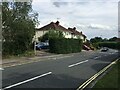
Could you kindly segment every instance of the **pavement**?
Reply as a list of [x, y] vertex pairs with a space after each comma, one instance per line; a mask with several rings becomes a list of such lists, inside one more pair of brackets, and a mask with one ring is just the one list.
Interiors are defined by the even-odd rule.
[[[35, 62], [48, 60], [62, 58], [70, 57], [74, 55], [75, 54], [77, 53], [63, 54], [57, 54], [51, 53], [44, 51], [37, 51], [35, 56], [27, 57], [28, 56], [24, 57], [15, 57], [11, 58], [3, 59], [1, 63], [0, 61], [0, 66], [3, 68], [15, 66], [25, 64], [31, 63]], [[82, 50], [82, 52], [87, 52], [84, 50]]]
[[31, 88], [37, 90], [37, 89], [39, 90], [44, 88], [59, 89], [57, 88], [66, 89], [74, 90], [76, 89], [83, 83], [92, 76], [96, 73], [98, 72], [113, 61], [118, 58], [118, 52], [115, 50], [110, 49], [108, 52], [92, 51], [84, 51], [80, 53], [69, 54], [68, 56], [64, 54], [64, 58], [62, 55], [57, 58], [50, 58], [49, 60], [45, 60], [39, 61], [41, 59], [37, 58], [36, 60], [38, 61], [36, 62], [25, 64], [19, 65], [12, 67], [7, 67], [2, 70], [2, 76], [3, 74], [2, 81], [2, 87], [4, 90], [7, 89], [26, 89], [26, 90]]
[[68, 57], [72, 55], [70, 54], [54, 54], [43, 51], [37, 51], [36, 56], [28, 57], [15, 57], [1, 60], [3, 61], [1, 62], [0, 63], [0, 64], [3, 68], [8, 67], [10, 67], [20, 65], [34, 62], [47, 60], [52, 59], [58, 58], [61, 57]]

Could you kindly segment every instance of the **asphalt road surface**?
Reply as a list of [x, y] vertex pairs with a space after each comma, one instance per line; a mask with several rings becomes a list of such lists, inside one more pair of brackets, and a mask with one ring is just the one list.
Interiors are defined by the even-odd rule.
[[23, 88], [27, 90], [29, 89], [27, 88], [67, 88], [76, 89], [83, 83], [93, 75], [99, 71], [111, 62], [118, 58], [118, 52], [114, 50], [110, 50], [106, 52], [94, 51], [84, 51], [80, 53], [74, 54], [73, 53], [70, 57], [62, 58], [55, 58], [51, 60], [41, 61], [28, 64], [26, 64], [18, 66], [6, 68], [3, 71], [2, 69], [3, 76], [2, 81], [2, 85], [3, 89], [9, 89], [7, 90], [14, 88]]

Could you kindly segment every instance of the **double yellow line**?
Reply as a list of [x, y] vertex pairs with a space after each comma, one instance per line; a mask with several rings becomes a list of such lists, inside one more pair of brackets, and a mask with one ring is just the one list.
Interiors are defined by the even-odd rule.
[[77, 88], [77, 90], [81, 90], [85, 89], [88, 85], [100, 75], [104, 72], [110, 67], [117, 62], [120, 58], [118, 58], [118, 59], [114, 61], [104, 68], [94, 75], [90, 78]]

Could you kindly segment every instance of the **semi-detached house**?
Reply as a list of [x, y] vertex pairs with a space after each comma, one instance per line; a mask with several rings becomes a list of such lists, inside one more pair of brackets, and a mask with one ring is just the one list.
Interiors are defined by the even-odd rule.
[[36, 29], [36, 39], [38, 42], [38, 37], [40, 37], [44, 35], [44, 34], [50, 30], [57, 30], [63, 32], [64, 37], [67, 38], [73, 38], [78, 39], [79, 38], [83, 40], [83, 42], [86, 42], [86, 36], [81, 32], [77, 31], [75, 27], [74, 28], [70, 28], [66, 29], [65, 27], [61, 26], [59, 21], [55, 22], [52, 22], [47, 25], [44, 26], [38, 29]]

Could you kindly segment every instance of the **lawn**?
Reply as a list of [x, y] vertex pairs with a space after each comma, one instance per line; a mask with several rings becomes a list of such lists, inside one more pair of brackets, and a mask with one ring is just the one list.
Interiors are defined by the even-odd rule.
[[[120, 61], [117, 62], [118, 63], [113, 65], [113, 67], [110, 69], [110, 71], [109, 71], [100, 79], [97, 82], [94, 87], [92, 88], [92, 90], [100, 89], [101, 88], [101, 89], [109, 88], [110, 89], [110, 88], [114, 88], [114, 89], [116, 88], [117, 90], [119, 85], [120, 85], [118, 81], [119, 76], [118, 75], [120, 75], [119, 69], [120, 70]], [[119, 74], [118, 74], [119, 73]]]

